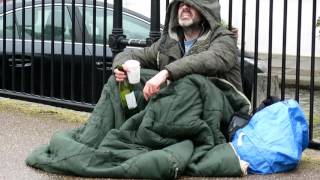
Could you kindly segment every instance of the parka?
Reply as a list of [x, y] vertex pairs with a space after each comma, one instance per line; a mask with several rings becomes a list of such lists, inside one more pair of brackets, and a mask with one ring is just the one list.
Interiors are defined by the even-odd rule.
[[[221, 25], [220, 8], [219, 0], [208, 0], [204, 1], [190, 0], [173, 0], [169, 5], [166, 14], [164, 29], [162, 33], [161, 38], [150, 46], [142, 49], [136, 49], [129, 52], [121, 52], [114, 58], [113, 67], [114, 68], [118, 65], [123, 64], [126, 60], [133, 59], [140, 61], [142, 69], [143, 68], [159, 70], [167, 69], [170, 75], [170, 80], [177, 80], [189, 74], [198, 74], [210, 77], [221, 78], [226, 80], [233, 84], [238, 90], [242, 91], [242, 87], [240, 69], [240, 65], [237, 59], [237, 51], [236, 40], [231, 32]], [[187, 54], [184, 54], [183, 48], [184, 44], [182, 43], [178, 32], [182, 28], [179, 28], [177, 16], [177, 10], [179, 2], [185, 2], [198, 10], [204, 19], [205, 31], [196, 41]]]

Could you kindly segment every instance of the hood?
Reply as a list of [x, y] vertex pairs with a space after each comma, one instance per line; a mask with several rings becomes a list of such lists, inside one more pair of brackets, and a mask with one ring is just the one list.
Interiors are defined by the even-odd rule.
[[213, 31], [221, 24], [220, 9], [220, 5], [218, 0], [173, 0], [169, 5], [166, 13], [164, 33], [169, 33], [170, 35], [174, 33], [179, 25], [178, 26], [177, 11], [178, 5], [180, 2], [184, 2], [192, 6], [198, 10], [206, 20], [208, 23], [212, 32]]

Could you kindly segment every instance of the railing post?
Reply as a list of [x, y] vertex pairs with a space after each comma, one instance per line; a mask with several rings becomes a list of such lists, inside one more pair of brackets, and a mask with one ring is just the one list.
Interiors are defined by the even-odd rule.
[[160, 29], [160, 0], [151, 0], [151, 22], [149, 38], [147, 38], [147, 45], [149, 46], [160, 38], [161, 34]]
[[122, 21], [122, 0], [114, 0], [113, 22], [113, 24], [112, 34], [109, 35], [109, 45], [113, 54], [113, 58], [114, 57], [120, 52], [124, 50], [125, 46], [121, 41], [127, 37], [123, 34]]
[[317, 1], [315, 0], [313, 0], [313, 4], [312, 21], [312, 33], [311, 52], [311, 63], [310, 82], [310, 99], [309, 118], [309, 148], [317, 149], [320, 150], [320, 143], [316, 142], [314, 142], [314, 127], [317, 128], [317, 126], [315, 122], [314, 121], [314, 115], [315, 91], [315, 62], [316, 42], [316, 23]]
[[233, 0], [229, 0], [229, 10], [228, 25], [228, 29], [231, 30], [233, 29], [232, 22], [232, 18], [233, 4]]

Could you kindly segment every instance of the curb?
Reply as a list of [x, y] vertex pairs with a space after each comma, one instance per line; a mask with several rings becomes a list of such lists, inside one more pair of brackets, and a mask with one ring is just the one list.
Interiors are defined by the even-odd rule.
[[0, 97], [0, 111], [11, 111], [19, 113], [23, 113], [28, 116], [35, 117], [40, 117], [44, 119], [55, 119], [68, 122], [77, 122], [82, 123], [86, 122], [89, 117], [91, 113], [80, 111], [76, 111], [74, 110], [57, 107], [52, 106], [43, 104], [13, 99], [8, 98]]

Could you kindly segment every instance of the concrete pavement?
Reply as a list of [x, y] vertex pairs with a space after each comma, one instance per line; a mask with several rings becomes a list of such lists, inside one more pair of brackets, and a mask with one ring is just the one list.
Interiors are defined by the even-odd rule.
[[[89, 114], [90, 113], [84, 114], [81, 112], [66, 110], [62, 110], [59, 108], [14, 100], [9, 100], [4, 98], [0, 98], [0, 151], [0, 180], [30, 179], [34, 180], [41, 179], [89, 179], [79, 177], [59, 175], [52, 174], [31, 168], [25, 165], [24, 161], [29, 153], [35, 148], [43, 144], [48, 144], [53, 133], [57, 131], [79, 127]], [[304, 152], [302, 162], [296, 170], [286, 173], [267, 175], [251, 175], [241, 178], [242, 179], [320, 179], [320, 151], [317, 151], [308, 149]], [[205, 178], [181, 177], [180, 179], [190, 180], [197, 179], [219, 179], [217, 178]], [[32, 107], [37, 110], [31, 113], [30, 110], [21, 109], [21, 106]], [[67, 120], [70, 116], [82, 122], [69, 122]], [[238, 179], [240, 178], [224, 178], [227, 179]], [[1, 103], [5, 101], [7, 103]]]
[[27, 116], [22, 113], [9, 111], [5, 111], [1, 110], [0, 115], [1, 116], [0, 120], [1, 124], [0, 129], [0, 145], [1, 143], [0, 152], [0, 179], [3, 180], [28, 179], [58, 179], [64, 176], [53, 175], [42, 171], [36, 170], [30, 168], [25, 165], [24, 161], [28, 154], [36, 147], [42, 144], [45, 144], [49, 142], [50, 138], [55, 131], [69, 128], [73, 128], [79, 125], [78, 123], [71, 123], [60, 121]]

